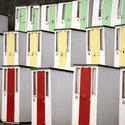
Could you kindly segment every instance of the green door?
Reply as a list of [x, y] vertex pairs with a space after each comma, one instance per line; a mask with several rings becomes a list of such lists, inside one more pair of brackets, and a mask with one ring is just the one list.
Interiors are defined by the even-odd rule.
[[39, 30], [39, 15], [38, 17], [39, 13], [38, 10], [39, 12], [38, 8], [34, 8], [34, 9], [33, 13], [34, 11], [33, 16], [33, 30]]
[[68, 3], [66, 6], [66, 13], [65, 24], [65, 28], [71, 28], [71, 24], [72, 14], [72, 3]]
[[55, 26], [55, 5], [50, 5], [49, 12], [49, 31], [50, 31], [54, 32]]
[[123, 0], [122, 7], [122, 13], [121, 20], [121, 24], [125, 24], [125, 0]]
[[21, 8], [20, 11], [20, 19], [19, 30], [22, 31], [26, 31], [26, 8]]
[[80, 28], [81, 30], [85, 30], [85, 29], [87, 25], [87, 0], [82, 0], [81, 3], [81, 10], [80, 23]]
[[112, 4], [112, 0], [104, 0], [103, 10], [103, 14], [102, 21], [103, 25], [105, 25], [110, 26], [111, 16]]

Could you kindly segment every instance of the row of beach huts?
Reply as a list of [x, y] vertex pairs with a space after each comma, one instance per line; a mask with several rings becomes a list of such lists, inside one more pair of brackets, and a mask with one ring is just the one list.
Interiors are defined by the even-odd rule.
[[76, 1], [58, 3], [46, 5], [19, 6], [15, 8], [15, 31], [8, 31], [8, 17], [4, 15], [0, 14], [0, 119], [2, 123], [8, 124], [23, 124], [42, 125], [125, 125], [125, 43], [125, 0], [74, 0]]

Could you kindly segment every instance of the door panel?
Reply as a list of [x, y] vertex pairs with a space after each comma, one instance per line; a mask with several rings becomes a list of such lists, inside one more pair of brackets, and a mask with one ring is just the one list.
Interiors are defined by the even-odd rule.
[[59, 67], [66, 67], [66, 32], [62, 31], [60, 32], [59, 33]]
[[14, 111], [15, 103], [14, 105], [15, 91], [15, 70], [13, 69], [8, 69], [8, 78], [7, 93], [7, 122], [14, 122]]
[[120, 66], [125, 66], [125, 27], [122, 27], [120, 30]]
[[103, 14], [102, 21], [103, 25], [111, 26], [110, 25], [111, 18], [112, 4], [112, 0], [104, 0], [103, 10]]
[[85, 29], [87, 25], [87, 0], [82, 0], [81, 3], [81, 13], [80, 18], [81, 16], [80, 21], [80, 29], [85, 30]]
[[39, 30], [39, 9], [38, 8], [34, 8], [33, 21], [33, 30]]
[[14, 40], [15, 36], [14, 33], [10, 33], [12, 34], [8, 34], [7, 37], [7, 65], [14, 65], [14, 44], [15, 38]]
[[99, 43], [99, 29], [95, 29], [91, 31], [91, 35], [92, 33], [91, 37], [92, 41], [91, 40], [92, 47], [91, 45], [92, 57], [92, 64], [99, 64], [100, 63], [99, 60], [99, 54], [100, 56], [99, 52], [100, 54]]
[[49, 31], [50, 31], [54, 32], [55, 26], [55, 5], [50, 5], [49, 12]]
[[37, 92], [37, 125], [45, 125], [45, 72], [43, 71], [39, 72], [37, 74], [37, 89], [38, 87]]
[[66, 6], [66, 15], [65, 24], [65, 28], [71, 28], [71, 24], [72, 14], [72, 3], [68, 3]]
[[89, 68], [81, 68], [80, 84], [80, 97], [79, 112], [79, 125], [89, 125], [90, 119], [90, 101], [91, 85], [91, 69]]
[[20, 11], [20, 26], [19, 27], [20, 31], [26, 31], [26, 8], [21, 8]]
[[125, 1], [123, 0], [122, 3], [122, 13], [121, 20], [121, 24], [125, 24]]
[[37, 54], [38, 40], [38, 33], [31, 33], [30, 38], [30, 52], [31, 50], [30, 54], [31, 52], [30, 57], [30, 66], [38, 67], [37, 66]]

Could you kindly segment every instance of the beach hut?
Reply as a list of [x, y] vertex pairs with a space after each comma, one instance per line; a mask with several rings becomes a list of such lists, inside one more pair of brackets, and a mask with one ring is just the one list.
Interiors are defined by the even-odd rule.
[[42, 19], [41, 14], [41, 6], [39, 5], [34, 5], [32, 6], [28, 6], [28, 31], [36, 30], [40, 30], [41, 24], [41, 17]]
[[6, 65], [26, 65], [26, 40], [27, 34], [25, 32], [15, 31], [10, 32], [12, 31], [8, 32], [5, 32], [4, 35], [4, 43], [3, 47], [4, 45], [3, 54], [3, 64]]
[[125, 66], [125, 34], [124, 36], [125, 30], [125, 25], [117, 25], [115, 28], [115, 39], [114, 54], [114, 66], [119, 67], [120, 67], [123, 66], [121, 67]]
[[56, 24], [57, 12], [57, 4], [50, 4], [46, 5], [42, 5], [41, 8], [41, 18], [42, 16], [41, 21], [41, 30], [45, 30], [54, 32]]
[[3, 123], [15, 124], [30, 123], [31, 121], [31, 70], [29, 67], [21, 66], [11, 66], [7, 65], [9, 66], [2, 66], [2, 119], [1, 119]]
[[[93, 3], [93, 7], [92, 22], [92, 26], [100, 26], [101, 25], [112, 26], [111, 23], [111, 19], [112, 11], [114, 11], [112, 8], [113, 0], [94, 0]], [[115, 0], [114, 2], [116, 2]]]
[[52, 32], [42, 30], [40, 31], [32, 31], [27, 33], [27, 49], [26, 56], [27, 66], [39, 67], [52, 66], [50, 67], [54, 66], [54, 33]]
[[74, 0], [76, 1], [72, 1], [72, 23], [71, 28], [74, 28], [83, 30], [87, 29], [85, 28], [88, 27], [92, 25], [91, 22], [92, 24], [92, 17], [91, 19], [92, 15], [93, 1], [91, 0]]
[[125, 12], [124, 14], [125, 8], [125, 1], [123, 0], [114, 0], [116, 1], [112, 1], [112, 9], [111, 20], [111, 24], [112, 26], [125, 24]]
[[71, 28], [72, 18], [72, 1], [70, 2], [66, 2], [58, 3], [58, 7], [57, 10], [58, 8], [57, 15], [57, 22], [56, 29], [59, 28], [59, 29], [62, 28]]
[[114, 43], [115, 29], [113, 27], [101, 26], [98, 26], [94, 27], [90, 27], [86, 29], [87, 33], [85, 34], [87, 35], [86, 40], [87, 44], [86, 42], [87, 47], [86, 52], [86, 56], [87, 64], [99, 64], [113, 66], [114, 64], [114, 45], [115, 41]]
[[27, 20], [28, 16], [28, 7], [26, 6], [19, 6], [21, 7], [16, 7], [15, 12], [15, 30], [17, 31], [21, 31], [26, 32], [27, 30], [27, 22], [28, 18]]
[[119, 86], [120, 70], [117, 68], [101, 65], [75, 65], [75, 69], [73, 87], [72, 114], [72, 125], [118, 125], [119, 123]]
[[125, 108], [124, 110], [125, 104], [125, 67], [121, 67], [120, 70], [120, 78], [119, 83], [120, 81], [120, 86], [119, 99], [119, 125], [123, 125], [123, 124], [125, 121], [124, 117], [125, 113]]
[[73, 80], [73, 71], [69, 70], [58, 69], [54, 68], [38, 68], [32, 70], [32, 125], [71, 125], [72, 109], [72, 98]]
[[80, 63], [81, 64], [85, 64], [86, 62], [86, 33], [85, 31], [74, 29], [57, 29], [55, 32], [55, 53], [54, 51], [55, 55], [54, 54], [55, 58], [54, 60], [56, 61], [54, 63], [55, 67], [62, 68], [69, 68], [74, 64]]

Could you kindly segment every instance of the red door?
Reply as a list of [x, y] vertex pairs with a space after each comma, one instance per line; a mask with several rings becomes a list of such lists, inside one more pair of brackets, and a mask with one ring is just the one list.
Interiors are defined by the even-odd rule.
[[91, 84], [91, 69], [89, 68], [81, 68], [81, 72], [80, 83], [80, 98], [79, 113], [79, 125], [89, 125], [90, 115], [90, 100]]
[[8, 83], [7, 87], [8, 85], [7, 90], [7, 122], [14, 122], [14, 105], [15, 91], [15, 70], [13, 69], [8, 69]]
[[37, 72], [37, 125], [45, 125], [45, 72], [44, 71], [41, 71]]

